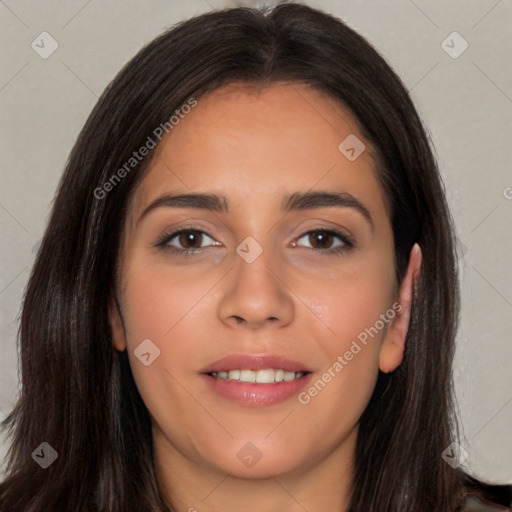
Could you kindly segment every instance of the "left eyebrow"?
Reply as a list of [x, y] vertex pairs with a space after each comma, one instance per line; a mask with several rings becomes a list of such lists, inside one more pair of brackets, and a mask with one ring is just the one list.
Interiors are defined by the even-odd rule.
[[[373, 228], [374, 223], [370, 213], [363, 203], [350, 194], [343, 192], [319, 191], [315, 192], [297, 192], [284, 197], [280, 208], [285, 212], [332, 207], [352, 208], [361, 213]], [[147, 214], [160, 207], [177, 208], [191, 208], [202, 209], [217, 212], [229, 212], [228, 202], [226, 197], [215, 194], [201, 193], [186, 193], [188, 194], [169, 195], [165, 195], [157, 199], [145, 208], [137, 221], [137, 225]]]
[[364, 204], [349, 193], [341, 192], [319, 191], [317, 192], [294, 193], [284, 198], [282, 204], [282, 209], [287, 212], [297, 210], [301, 210], [331, 207], [338, 207], [353, 208], [363, 215], [373, 228], [374, 226], [373, 219], [368, 209]]

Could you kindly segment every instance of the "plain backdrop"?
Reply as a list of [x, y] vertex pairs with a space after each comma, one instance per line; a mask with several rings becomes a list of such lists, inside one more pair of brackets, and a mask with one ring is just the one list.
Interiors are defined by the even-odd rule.
[[[512, 0], [448, 1], [444, 0], [348, 1], [311, 0], [304, 2], [340, 17], [374, 44], [404, 81], [428, 129], [437, 154], [459, 240], [463, 307], [455, 364], [456, 391], [464, 437], [463, 445], [469, 454], [464, 466], [483, 480], [512, 483], [512, 342], [512, 222], [512, 79], [511, 58]], [[78, 133], [102, 91], [120, 69], [143, 45], [177, 22], [214, 9], [244, 5], [259, 5], [259, 2], [226, 2], [221, 0], [151, 1], [29, 1], [5, 0], [0, 2], [0, 109], [1, 178], [0, 195], [0, 315], [0, 420], [11, 409], [18, 391], [16, 338], [19, 311], [24, 289], [64, 165]], [[31, 45], [44, 37], [46, 52], [57, 43], [58, 48], [44, 59]], [[6, 443], [0, 440], [0, 457], [5, 453]]]

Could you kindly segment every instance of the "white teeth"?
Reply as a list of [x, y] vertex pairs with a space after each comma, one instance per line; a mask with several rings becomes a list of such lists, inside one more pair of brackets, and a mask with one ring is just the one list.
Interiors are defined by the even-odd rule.
[[231, 380], [240, 380], [240, 370], [231, 370], [229, 373], [228, 378]]
[[287, 381], [291, 381], [295, 379], [295, 372], [284, 371], [284, 381], [289, 382]]
[[243, 382], [255, 382], [256, 380], [256, 372], [249, 370], [241, 370], [240, 373], [240, 378], [239, 380]]
[[271, 368], [254, 371], [247, 369], [236, 369], [236, 370], [213, 372], [212, 376], [225, 380], [235, 380], [243, 382], [256, 383], [263, 383], [268, 384], [276, 382], [281, 382], [283, 381], [288, 382], [302, 377], [305, 373], [299, 372], [286, 371], [282, 369], [269, 369]]
[[261, 383], [270, 383], [274, 382], [275, 378], [274, 379], [275, 374], [274, 370], [270, 369], [267, 369], [263, 370], [259, 370], [256, 374], [256, 382]]

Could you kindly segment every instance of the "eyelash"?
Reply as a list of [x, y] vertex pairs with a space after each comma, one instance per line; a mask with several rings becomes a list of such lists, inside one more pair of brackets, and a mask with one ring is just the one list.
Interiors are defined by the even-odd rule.
[[[201, 251], [201, 248], [189, 249], [178, 249], [167, 244], [181, 234], [193, 232], [205, 235], [213, 239], [209, 234], [200, 229], [192, 227], [187, 227], [176, 230], [170, 233], [164, 233], [156, 242], [154, 246], [164, 251], [173, 253], [179, 256], [183, 256], [187, 257], [196, 254]], [[335, 248], [323, 249], [311, 249], [312, 251], [319, 252], [322, 256], [339, 255], [355, 247], [355, 241], [347, 235], [338, 231], [330, 229], [318, 228], [306, 232], [297, 238], [298, 241], [305, 236], [314, 233], [321, 233], [337, 237], [342, 243], [343, 245]]]

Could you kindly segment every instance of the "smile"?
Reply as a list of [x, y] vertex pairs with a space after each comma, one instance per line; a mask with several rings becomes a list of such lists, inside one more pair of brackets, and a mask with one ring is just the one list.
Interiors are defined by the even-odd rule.
[[211, 372], [210, 375], [218, 379], [229, 380], [251, 383], [257, 383], [270, 384], [282, 382], [288, 382], [299, 379], [305, 375], [305, 372], [299, 372], [287, 371], [283, 369], [275, 369], [269, 368], [255, 371], [247, 369], [235, 369], [228, 371]]

